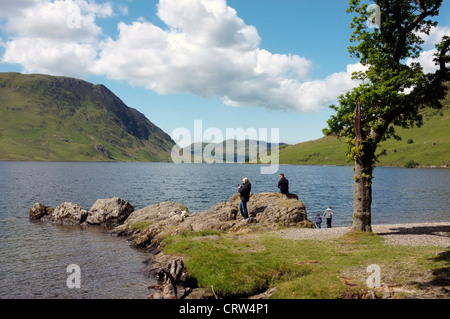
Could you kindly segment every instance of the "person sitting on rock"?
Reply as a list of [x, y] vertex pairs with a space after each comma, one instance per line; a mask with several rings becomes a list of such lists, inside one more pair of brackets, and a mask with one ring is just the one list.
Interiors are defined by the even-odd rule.
[[289, 194], [289, 183], [288, 179], [286, 179], [284, 174], [282, 173], [279, 174], [278, 188], [279, 188], [281, 193], [287, 195]]

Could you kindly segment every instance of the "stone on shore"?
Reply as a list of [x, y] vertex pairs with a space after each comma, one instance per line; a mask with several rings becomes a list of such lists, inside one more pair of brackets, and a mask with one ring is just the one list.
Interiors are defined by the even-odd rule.
[[88, 215], [86, 221], [87, 224], [92, 225], [110, 226], [114, 227], [122, 224], [129, 216], [134, 210], [134, 206], [128, 202], [118, 197], [107, 199], [98, 199], [90, 209], [89, 208]]
[[40, 203], [36, 203], [30, 208], [29, 217], [32, 220], [50, 221], [54, 223], [68, 224], [91, 225], [110, 227], [115, 227], [122, 224], [134, 210], [134, 208], [129, 202], [117, 197], [107, 199], [98, 199], [91, 208], [87, 211], [77, 204], [69, 202], [65, 202], [54, 208], [46, 206]]
[[29, 214], [29, 218], [32, 220], [38, 220], [42, 218], [43, 216], [48, 215], [53, 213], [54, 209], [50, 207], [44, 205], [40, 203], [35, 203], [30, 209]]
[[129, 236], [134, 246], [140, 248], [150, 248], [148, 247], [158, 248], [159, 244], [165, 237], [169, 235], [170, 230], [175, 226], [183, 222], [190, 214], [186, 206], [180, 203], [166, 202], [162, 202], [162, 203], [151, 205], [133, 212], [130, 215], [123, 224], [117, 227], [112, 230], [113, 233], [122, 236]]
[[64, 202], [56, 207], [51, 214], [46, 215], [41, 218], [43, 220], [48, 220], [52, 222], [57, 223], [76, 225], [82, 224], [86, 219], [88, 215], [88, 212], [78, 205], [70, 202]]

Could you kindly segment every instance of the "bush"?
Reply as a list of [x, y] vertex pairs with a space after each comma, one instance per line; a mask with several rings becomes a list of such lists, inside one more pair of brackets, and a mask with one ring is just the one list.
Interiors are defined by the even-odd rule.
[[409, 160], [405, 165], [406, 168], [414, 168], [418, 166], [419, 164], [420, 163], [413, 161], [415, 160]]

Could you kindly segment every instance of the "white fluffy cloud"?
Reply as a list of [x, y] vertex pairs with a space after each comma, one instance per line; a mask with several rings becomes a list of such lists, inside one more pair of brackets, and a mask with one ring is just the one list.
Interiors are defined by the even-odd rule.
[[410, 64], [414, 62], [419, 62], [423, 69], [425, 73], [434, 73], [438, 67], [434, 61], [436, 51], [435, 45], [441, 42], [443, 36], [447, 35], [448, 37], [450, 34], [450, 27], [442, 27], [438, 26], [432, 28], [429, 35], [422, 34], [420, 35], [423, 39], [426, 42], [422, 45], [425, 50], [421, 52], [419, 57], [416, 59], [411, 59], [411, 58], [407, 60], [407, 64]]
[[255, 27], [246, 25], [234, 9], [226, 5], [226, 0], [160, 0], [157, 9], [158, 18], [167, 26], [163, 28], [141, 18], [129, 24], [119, 22], [117, 36], [106, 37], [96, 22], [96, 18], [114, 15], [111, 4], [100, 4], [86, 0], [48, 0], [44, 1], [18, 0], [13, 7], [4, 8], [4, 2], [0, 2], [0, 17], [6, 18], [3, 28], [8, 36], [2, 43], [4, 51], [1, 61], [5, 63], [19, 63], [26, 72], [37, 72], [82, 77], [93, 75], [106, 76], [111, 79], [123, 80], [162, 94], [189, 93], [204, 97], [220, 97], [225, 104], [232, 106], [254, 105], [275, 109], [286, 109], [312, 113], [319, 110], [356, 85], [351, 79], [352, 66], [345, 72], [333, 74], [324, 79], [312, 81], [308, 78], [312, 70], [312, 61], [298, 55], [274, 54], [260, 48], [261, 39]]
[[101, 5], [83, 0], [42, 1], [32, 0], [19, 0], [11, 7], [5, 2], [0, 2], [0, 18], [5, 18], [6, 22], [3, 26], [3, 31], [9, 35], [9, 39], [3, 41], [4, 54], [1, 58], [1, 63], [14, 63], [19, 64], [23, 67], [24, 71], [29, 73], [36, 72], [84, 77], [90, 74], [89, 66], [93, 64], [97, 56], [99, 41], [102, 31], [100, 27], [96, 25], [95, 18], [99, 16], [109, 16], [113, 14], [111, 5]]

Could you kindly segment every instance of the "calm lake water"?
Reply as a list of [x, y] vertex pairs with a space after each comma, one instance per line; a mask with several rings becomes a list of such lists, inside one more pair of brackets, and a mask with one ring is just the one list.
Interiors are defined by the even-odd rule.
[[[244, 176], [251, 180], [253, 193], [278, 191], [277, 187], [278, 175], [260, 175], [260, 165], [223, 164], [119, 163], [0, 162], [0, 298], [145, 298], [148, 294], [147, 285], [152, 282], [142, 274], [140, 270], [148, 256], [145, 252], [131, 248], [125, 239], [108, 235], [100, 229], [60, 226], [45, 223], [28, 221], [28, 209], [36, 202], [55, 207], [65, 201], [74, 202], [88, 210], [98, 198], [121, 197], [134, 205], [136, 209], [164, 201], [182, 202], [193, 212], [203, 211], [218, 202], [227, 200], [235, 193]], [[450, 169], [412, 169], [379, 167], [374, 171], [372, 224], [450, 221]], [[335, 212], [333, 226], [351, 226], [353, 203], [353, 172], [351, 167], [300, 166], [282, 165], [279, 171], [284, 173], [290, 182], [290, 191], [297, 194], [305, 204], [310, 220], [317, 211], [323, 212], [327, 205], [332, 205]], [[66, 282], [71, 273], [66, 272], [69, 264], [78, 264], [81, 270], [81, 288], [68, 288]]]

